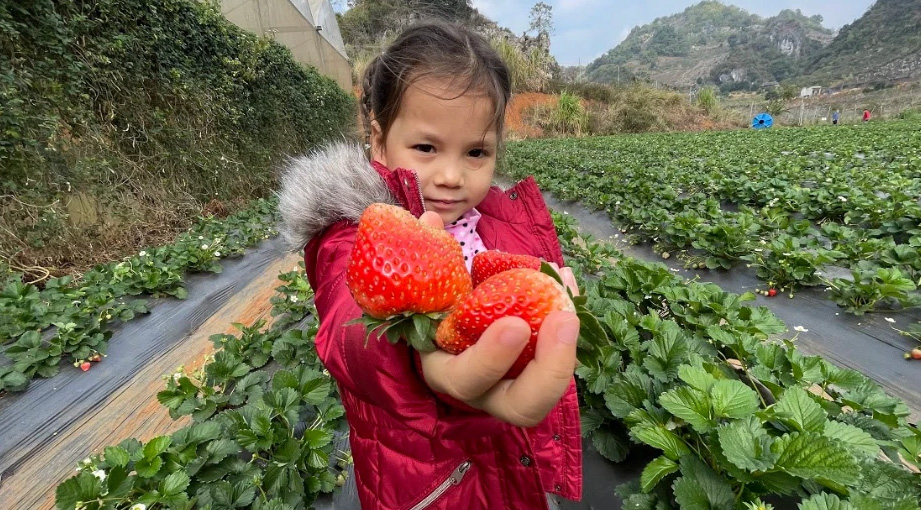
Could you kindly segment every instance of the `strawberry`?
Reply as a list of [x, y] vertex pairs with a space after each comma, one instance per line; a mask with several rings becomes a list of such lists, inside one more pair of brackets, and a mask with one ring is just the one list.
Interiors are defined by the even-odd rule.
[[471, 272], [472, 280], [474, 288], [493, 275], [515, 268], [527, 268], [539, 270], [541, 266], [541, 262], [538, 258], [528, 255], [522, 255], [506, 253], [496, 250], [488, 250], [478, 254], [473, 258]]
[[778, 293], [776, 289], [772, 288], [768, 290], [767, 296], [770, 297], [775, 297], [777, 294]]
[[494, 275], [475, 288], [439, 326], [436, 334], [435, 343], [444, 350], [453, 354], [457, 354], [467, 349], [477, 341], [488, 326], [498, 319], [507, 316], [516, 316], [525, 320], [531, 327], [531, 340], [504, 378], [516, 378], [534, 356], [538, 332], [545, 317], [555, 310], [577, 311], [575, 306], [562, 285], [549, 275], [527, 268], [516, 268]]
[[85, 372], [86, 371], [88, 371], [91, 367], [91, 363], [88, 361], [83, 361], [80, 365], [80, 369]]
[[357, 303], [366, 316], [362, 321], [370, 333], [378, 330], [394, 343], [403, 337], [419, 350], [435, 350], [430, 337], [435, 328], [434, 321], [439, 319], [472, 289], [471, 279], [465, 265], [462, 250], [459, 244], [448, 232], [425, 225], [402, 208], [385, 204], [372, 204], [363, 213], [359, 222], [355, 243], [347, 266], [346, 283]]
[[910, 353], [911, 358], [915, 360], [921, 360], [921, 348], [914, 348]]

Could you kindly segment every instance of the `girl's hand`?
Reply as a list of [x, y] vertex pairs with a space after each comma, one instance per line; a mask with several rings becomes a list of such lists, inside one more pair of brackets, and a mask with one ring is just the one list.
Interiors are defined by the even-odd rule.
[[[529, 427], [539, 424], [556, 405], [569, 387], [576, 364], [576, 346], [580, 324], [575, 313], [558, 311], [550, 314], [546, 317], [539, 332], [534, 359], [515, 380], [501, 379], [516, 360], [530, 338], [530, 328], [524, 320], [516, 317], [507, 317], [500, 319], [487, 328], [478, 342], [459, 355], [453, 355], [443, 351], [421, 353], [423, 376], [432, 390], [448, 395], [513, 425]], [[436, 213], [428, 212], [419, 219], [432, 226], [443, 228], [442, 220]], [[577, 293], [571, 271], [567, 271], [572, 282], [571, 288]]]

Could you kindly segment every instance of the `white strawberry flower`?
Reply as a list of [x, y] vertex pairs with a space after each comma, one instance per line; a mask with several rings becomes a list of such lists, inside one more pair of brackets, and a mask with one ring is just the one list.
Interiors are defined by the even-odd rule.
[[215, 257], [220, 257], [221, 255], [222, 254], [218, 251], [217, 250], [214, 254]]
[[199, 236], [198, 238], [199, 240], [203, 240], [204, 238], [204, 236]]
[[795, 331], [800, 332], [808, 332], [809, 330], [802, 326], [795, 326], [794, 329]]
[[97, 478], [101, 481], [105, 481], [106, 477], [106, 472], [103, 470], [99, 469], [92, 472], [92, 475]]
[[137, 503], [130, 507], [130, 510], [147, 510], [147, 506], [145, 504], [141, 503]]
[[142, 257], [146, 256], [147, 254], [147, 252], [142, 250], [142, 251], [139, 252], [139, 256]]
[[289, 299], [292, 303], [296, 303], [298, 300], [296, 295], [291, 295], [289, 298]]
[[206, 244], [202, 244], [201, 247], [202, 250], [204, 250], [208, 249], [208, 245]]

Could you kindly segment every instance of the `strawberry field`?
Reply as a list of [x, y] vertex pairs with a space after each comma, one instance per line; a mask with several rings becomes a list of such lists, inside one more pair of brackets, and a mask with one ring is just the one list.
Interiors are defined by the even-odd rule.
[[[272, 293], [236, 304], [241, 309], [265, 308], [271, 316], [210, 322], [212, 351], [201, 365], [175, 369], [191, 357], [120, 384], [79, 383], [106, 370], [128, 371], [127, 354], [116, 347], [132, 340], [124, 322], [155, 321], [167, 302], [196, 296], [190, 277], [219, 278], [224, 256], [241, 254], [273, 235], [274, 204], [259, 202], [252, 210], [224, 221], [206, 220], [173, 243], [99, 268], [78, 280], [60, 279], [40, 287], [10, 280], [0, 298], [4, 357], [0, 370], [4, 393], [0, 407], [0, 508], [37, 508], [49, 492], [61, 509], [245, 508], [283, 510], [324, 507], [346, 481], [349, 453], [336, 440], [345, 423], [334, 383], [318, 361], [312, 341], [317, 329], [304, 272], [278, 253], [263, 252], [287, 265], [281, 272], [273, 264], [240, 270], [266, 273]], [[864, 373], [803, 352], [797, 339], [799, 328], [778, 319], [766, 298], [684, 278], [667, 265], [630, 258], [610, 243], [594, 240], [567, 214], [554, 215], [567, 263], [574, 269], [588, 309], [604, 332], [582, 346], [577, 374], [588, 459], [600, 455], [611, 478], [586, 482], [586, 504], [563, 504], [567, 510], [622, 502], [623, 508], [655, 510], [921, 510], [921, 432], [913, 421], [918, 412]], [[635, 242], [699, 272], [753, 272], [769, 287], [797, 300], [819, 289], [845, 313], [893, 316], [901, 327], [918, 314], [921, 236], [921, 131], [908, 123], [833, 129], [665, 135], [515, 143], [506, 161], [510, 173], [536, 173], [544, 188], [606, 214]], [[114, 428], [108, 400], [133, 391], [176, 421], [138, 437], [139, 428]], [[109, 442], [82, 448], [70, 431], [114, 429]], [[890, 332], [906, 342], [917, 342], [918, 324]], [[20, 428], [41, 418], [41, 434]], [[23, 506], [13, 495], [29, 495], [35, 506]], [[37, 463], [35, 459], [65, 459], [62, 466]], [[90, 362], [88, 374], [69, 364]], [[232, 285], [225, 294], [244, 293]]]
[[[650, 243], [663, 258], [678, 257], [690, 268], [720, 270], [748, 266], [764, 281], [764, 290], [790, 294], [810, 285], [828, 287], [828, 297], [854, 315], [884, 309], [908, 309], [921, 304], [921, 198], [921, 128], [915, 123], [890, 123], [847, 127], [691, 134], [669, 134], [521, 142], [510, 146], [506, 166], [515, 176], [536, 175], [542, 187], [558, 197], [573, 200], [607, 213], [632, 242]], [[906, 332], [919, 339], [921, 327], [915, 325]]]
[[[611, 463], [614, 478], [585, 490], [608, 502], [618, 498], [626, 509], [787, 509], [813, 510], [918, 509], [921, 492], [921, 430], [908, 423], [909, 408], [863, 375], [798, 351], [785, 325], [764, 306], [752, 306], [753, 295], [727, 293], [715, 285], [684, 281], [663, 265], [634, 260], [578, 231], [571, 217], [555, 216], [568, 264], [577, 271], [590, 308], [609, 338], [607, 345], [582, 351], [577, 376], [582, 403], [583, 429], [589, 444]], [[272, 307], [279, 318], [270, 328], [263, 322], [236, 325], [237, 333], [212, 336], [217, 351], [201, 369], [171, 373], [156, 397], [174, 418], [192, 420], [183, 429], [143, 441], [128, 439], [93, 452], [81, 452], [78, 472], [55, 489], [59, 509], [188, 508], [308, 508], [343, 481], [338, 471], [349, 459], [334, 443], [335, 431], [341, 427], [342, 409], [328, 376], [321, 369], [310, 341], [316, 332], [302, 269], [283, 273]], [[642, 475], [633, 477], [617, 474], [641, 464]]]

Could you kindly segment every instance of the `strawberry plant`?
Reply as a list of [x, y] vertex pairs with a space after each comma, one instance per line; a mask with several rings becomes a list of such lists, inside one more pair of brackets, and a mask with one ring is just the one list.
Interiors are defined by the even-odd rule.
[[[341, 428], [344, 411], [335, 392], [335, 386], [320, 364], [312, 345], [317, 325], [309, 319], [305, 330], [285, 328], [308, 317], [305, 310], [284, 306], [272, 312], [284, 319], [267, 329], [262, 321], [250, 326], [237, 325], [241, 335], [215, 335], [212, 339], [218, 347], [212, 360], [195, 373], [186, 373], [182, 366], [176, 373], [165, 376], [167, 387], [156, 396], [174, 418], [192, 416], [191, 424], [169, 435], [157, 437], [145, 443], [130, 438], [80, 462], [77, 474], [57, 487], [56, 507], [63, 509], [176, 508], [221, 507], [285, 510], [308, 507], [321, 493], [334, 491], [342, 474], [338, 471], [345, 466], [333, 444], [334, 433]], [[285, 284], [279, 304], [290, 303], [297, 290]], [[285, 282], [295, 283], [304, 277], [285, 274]]]
[[921, 156], [915, 149], [921, 142], [921, 131], [914, 125], [895, 123], [864, 130], [829, 131], [821, 128], [763, 133], [743, 131], [699, 134], [655, 134], [626, 137], [599, 137], [587, 139], [536, 140], [510, 143], [504, 165], [513, 176], [535, 175], [543, 188], [562, 199], [577, 200], [588, 207], [605, 210], [631, 243], [648, 243], [664, 258], [678, 257], [690, 268], [730, 268], [742, 257], [756, 258], [760, 242], [789, 236], [806, 249], [830, 250], [844, 255], [821, 252], [757, 261], [763, 279], [781, 286], [815, 285], [816, 281], [809, 264], [820, 270], [827, 255], [835, 257], [835, 264], [854, 270], [863, 260], [900, 271], [918, 281], [918, 263], [913, 253], [920, 245], [917, 225], [921, 224], [921, 182], [917, 170]]
[[[638, 481], [618, 488], [626, 508], [671, 509], [711, 508], [742, 509], [772, 508], [765, 500], [786, 508], [814, 509], [839, 508], [917, 509], [921, 491], [921, 431], [907, 423], [908, 408], [858, 372], [839, 368], [818, 357], [801, 355], [792, 342], [768, 340], [785, 329], [766, 308], [742, 306], [754, 296], [727, 294], [714, 285], [683, 281], [661, 265], [624, 260], [581, 262], [582, 267], [599, 267], [585, 283], [589, 306], [600, 317], [612, 343], [577, 369], [582, 404], [583, 431], [603, 455], [614, 462], [631, 461], [631, 450], [640, 450], [650, 459]], [[561, 239], [577, 235], [569, 225], [557, 225]]]
[[907, 278], [896, 268], [891, 269], [875, 267], [871, 264], [865, 263], [850, 271], [853, 279], [837, 278], [829, 282], [830, 293], [834, 301], [852, 313], [860, 315], [873, 310], [881, 306], [892, 306], [911, 307], [921, 305], [921, 296], [909, 293], [918, 289], [913, 281]]
[[758, 277], [778, 287], [783, 291], [789, 289], [793, 290], [804, 286], [813, 286], [821, 283], [821, 278], [817, 275], [817, 271], [824, 266], [844, 257], [842, 253], [831, 250], [826, 250], [816, 246], [811, 246], [805, 241], [787, 234], [781, 235], [754, 249], [752, 253], [741, 258], [747, 261], [756, 269]]
[[16, 280], [10, 281], [0, 292], [0, 316], [10, 319], [0, 322], [0, 345], [5, 346], [0, 363], [0, 392], [25, 390], [33, 377], [52, 377], [58, 373], [61, 363], [86, 359], [95, 353], [105, 354], [111, 334], [109, 325], [114, 321], [128, 321], [147, 311], [146, 301], [129, 296], [173, 297], [183, 299], [188, 295], [183, 284], [185, 273], [193, 271], [221, 272], [219, 258], [241, 255], [244, 249], [276, 234], [273, 226], [277, 221], [274, 201], [258, 200], [248, 209], [219, 221], [212, 218], [204, 218], [188, 232], [181, 235], [173, 244], [141, 251], [138, 255], [105, 265], [97, 266], [77, 279], [69, 276], [49, 279], [42, 288]]

